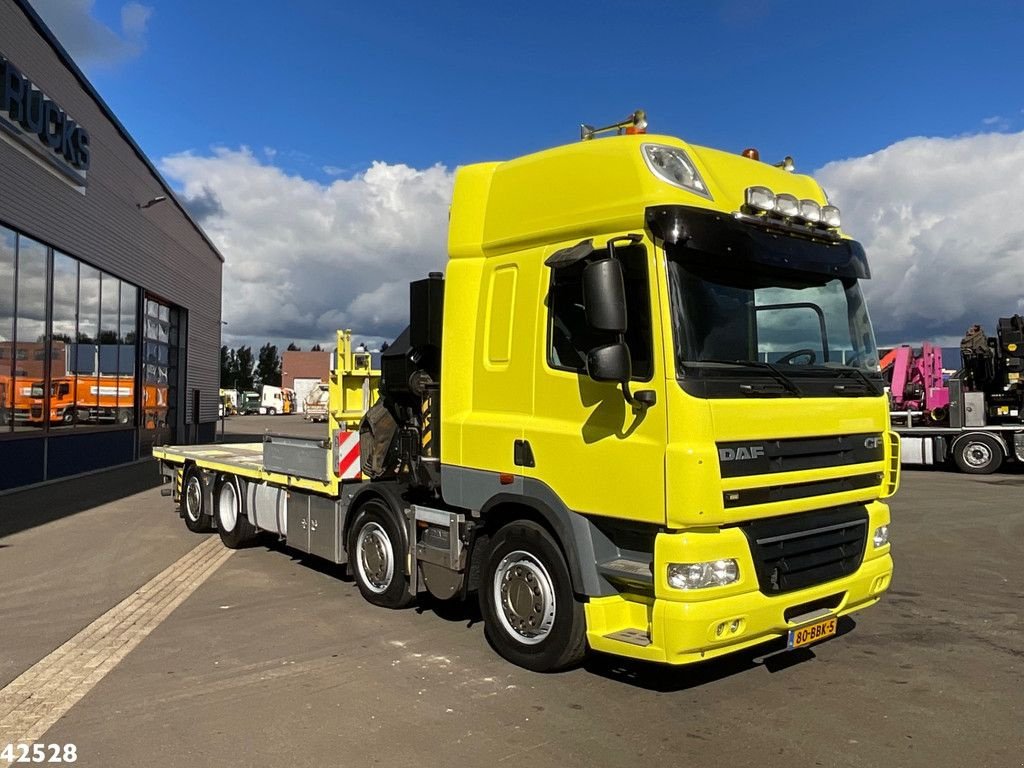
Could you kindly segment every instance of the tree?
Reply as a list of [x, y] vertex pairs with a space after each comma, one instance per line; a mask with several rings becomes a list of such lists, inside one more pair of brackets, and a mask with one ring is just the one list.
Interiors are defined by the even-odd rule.
[[235, 374], [236, 388], [245, 391], [250, 391], [255, 388], [254, 375], [255, 365], [251, 348], [247, 346], [240, 346], [235, 352]]
[[260, 348], [256, 370], [256, 377], [261, 385], [281, 386], [282, 376], [281, 363], [277, 347], [268, 342]]
[[301, 348], [298, 346], [293, 342], [291, 342], [288, 346], [286, 351], [301, 351]]
[[321, 345], [318, 343], [311, 347], [310, 351], [314, 352], [318, 352], [322, 351]]
[[237, 369], [237, 365], [234, 351], [225, 345], [222, 345], [220, 355], [220, 384], [221, 388], [233, 388], [235, 385], [235, 377]]

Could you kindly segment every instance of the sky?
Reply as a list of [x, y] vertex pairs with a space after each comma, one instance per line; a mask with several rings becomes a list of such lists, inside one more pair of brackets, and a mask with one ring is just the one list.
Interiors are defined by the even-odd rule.
[[833, 4], [731, 0], [701, 3], [676, 0], [490, 3], [429, 3], [231, 0], [32, 0], [35, 6], [123, 123], [193, 212], [226, 257], [224, 303], [225, 343], [329, 343], [335, 328], [350, 327], [367, 339], [393, 338], [407, 320], [407, 281], [444, 267], [446, 222], [454, 168], [463, 163], [504, 159], [578, 139], [579, 123], [608, 124], [644, 107], [653, 131], [732, 151], [755, 145], [766, 160], [792, 154], [800, 172], [814, 172], [844, 213], [844, 228], [865, 244], [874, 276], [864, 287], [881, 345], [930, 339], [954, 346], [967, 326], [1024, 310], [1024, 219], [1016, 204], [1024, 178], [1023, 3], [865, 2]]

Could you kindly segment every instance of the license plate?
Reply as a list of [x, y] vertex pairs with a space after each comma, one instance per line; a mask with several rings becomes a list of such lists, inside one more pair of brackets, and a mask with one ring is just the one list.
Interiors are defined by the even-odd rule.
[[802, 647], [834, 635], [837, 628], [837, 617], [832, 617], [789, 631], [788, 637], [788, 648], [794, 648]]

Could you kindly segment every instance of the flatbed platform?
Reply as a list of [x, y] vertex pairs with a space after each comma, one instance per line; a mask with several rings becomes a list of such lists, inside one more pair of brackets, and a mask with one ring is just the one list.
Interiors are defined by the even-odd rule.
[[[236, 475], [258, 483], [262, 482], [278, 486], [298, 488], [323, 494], [336, 495], [341, 481], [326, 470], [329, 459], [329, 449], [315, 446], [323, 440], [303, 437], [266, 435], [263, 442], [246, 443], [163, 446], [153, 448], [153, 457], [175, 468], [190, 463], [210, 472]], [[316, 454], [322, 452], [322, 468], [319, 477], [311, 476], [316, 473], [302, 471], [299, 467], [287, 467], [290, 471], [268, 468], [264, 453], [267, 439], [277, 437], [292, 443], [306, 443], [308, 451], [313, 451], [313, 464], [317, 463]]]

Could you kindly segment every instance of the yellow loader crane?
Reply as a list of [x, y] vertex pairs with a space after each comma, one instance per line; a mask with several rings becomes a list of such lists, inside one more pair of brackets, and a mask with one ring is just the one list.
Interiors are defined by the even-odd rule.
[[898, 488], [898, 440], [891, 431], [871, 325], [858, 282], [870, 276], [863, 248], [840, 231], [839, 213], [813, 179], [792, 172], [792, 162], [762, 164], [752, 149], [740, 156], [646, 133], [646, 119], [639, 113], [604, 130], [583, 126], [583, 141], [512, 160], [458, 168], [450, 217], [447, 270], [410, 284], [410, 325], [382, 356], [381, 400], [367, 411], [357, 436], [332, 419], [329, 438], [315, 445], [269, 437], [249, 472], [186, 448], [157, 450], [186, 517], [216, 524], [227, 546], [242, 546], [261, 528], [287, 538], [289, 545], [348, 565], [361, 594], [373, 604], [400, 609], [424, 590], [441, 599], [479, 598], [488, 638], [503, 657], [530, 670], [555, 671], [579, 662], [588, 649], [658, 662], [683, 665], [774, 640], [796, 648], [834, 635], [839, 617], [876, 603], [891, 581], [889, 511], [883, 500]]

